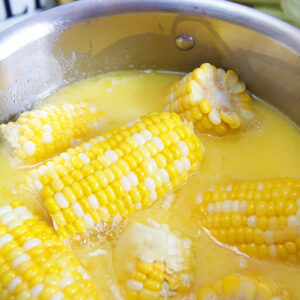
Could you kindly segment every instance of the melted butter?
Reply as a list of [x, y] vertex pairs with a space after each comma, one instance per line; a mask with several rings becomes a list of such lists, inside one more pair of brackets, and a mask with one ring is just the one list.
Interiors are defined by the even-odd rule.
[[[285, 285], [292, 292], [295, 299], [300, 299], [300, 290], [299, 286], [300, 278], [299, 266], [275, 262], [271, 263], [248, 258], [213, 242], [197, 225], [197, 218], [194, 214], [195, 201], [196, 195], [208, 186], [212, 186], [217, 181], [235, 179], [250, 179], [285, 176], [299, 176], [300, 170], [300, 137], [299, 130], [285, 117], [268, 105], [260, 101], [255, 101], [254, 108], [259, 117], [261, 124], [259, 128], [239, 135], [220, 139], [204, 135], [199, 137], [206, 148], [205, 156], [200, 173], [196, 175], [185, 185], [179, 190], [174, 193], [174, 199], [163, 200], [159, 201], [149, 209], [140, 212], [129, 218], [126, 223], [136, 220], [144, 222], [149, 217], [161, 223], [168, 224], [171, 230], [177, 230], [194, 242], [196, 255], [195, 282], [194, 290], [232, 272], [262, 273]], [[163, 110], [166, 104], [165, 91], [171, 83], [182, 76], [178, 74], [130, 72], [123, 72], [103, 75], [70, 85], [44, 100], [51, 103], [84, 101], [97, 104], [105, 114], [102, 129], [104, 131], [148, 112]], [[121, 289], [118, 285], [117, 276], [122, 277], [122, 274], [115, 274], [116, 266], [124, 264], [124, 256], [117, 251], [118, 239], [114, 244], [94, 242], [87, 245], [72, 244], [74, 253], [86, 267], [102, 292], [103, 299], [120, 299]], [[4, 145], [0, 145], [0, 202], [4, 203], [17, 199], [22, 200], [28, 205], [37, 209], [47, 217], [37, 197], [29, 192], [20, 184], [30, 168], [16, 168]]]

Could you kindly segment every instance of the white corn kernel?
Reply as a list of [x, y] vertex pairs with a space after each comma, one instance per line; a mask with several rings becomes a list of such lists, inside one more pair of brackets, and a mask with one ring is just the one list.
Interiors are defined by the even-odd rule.
[[22, 283], [22, 281], [21, 277], [15, 277], [15, 278], [11, 280], [7, 288], [7, 289], [9, 293], [13, 293], [13, 292], [18, 285]]
[[100, 207], [96, 196], [93, 194], [91, 194], [88, 198], [90, 206], [91, 204], [92, 209], [96, 210]]
[[219, 113], [215, 108], [213, 108], [208, 115], [209, 120], [215, 125], [219, 125], [221, 122], [222, 121]]
[[129, 172], [127, 176], [127, 178], [129, 181], [131, 186], [133, 187], [137, 186], [139, 182], [138, 178], [135, 173], [131, 172]]
[[260, 191], [264, 190], [264, 183], [263, 182], [259, 182], [257, 185], [257, 190], [261, 190]]
[[169, 174], [168, 173], [164, 168], [160, 168], [159, 170], [158, 168], [158, 172], [161, 176], [164, 183], [168, 183], [170, 180]]
[[126, 284], [128, 289], [135, 291], [141, 291], [143, 288], [143, 283], [135, 280], [127, 280], [127, 283]]
[[217, 213], [221, 213], [222, 211], [222, 202], [216, 202], [215, 205], [215, 212]]
[[240, 204], [240, 212], [243, 214], [245, 214], [247, 208], [248, 202], [246, 201], [241, 201]]
[[247, 223], [250, 227], [255, 228], [257, 225], [257, 217], [255, 216], [250, 216], [249, 218], [248, 216]]
[[23, 149], [27, 155], [31, 156], [34, 155], [35, 151], [36, 151], [36, 147], [35, 143], [31, 142], [32, 141], [28, 141], [24, 143], [23, 148]]
[[30, 259], [31, 261], [31, 257], [25, 253], [24, 253], [20, 255], [12, 261], [11, 265], [13, 266], [11, 267], [15, 269], [25, 262], [29, 261]]
[[80, 204], [77, 202], [76, 202], [72, 204], [72, 208], [74, 212], [77, 216], [78, 217], [80, 218], [83, 217], [84, 213], [82, 208]]
[[232, 211], [236, 213], [239, 212], [240, 204], [240, 202], [236, 200], [232, 202]]
[[94, 221], [90, 215], [89, 214], [85, 214], [83, 217], [83, 219], [85, 223], [88, 228], [93, 227], [95, 225]]
[[197, 194], [195, 204], [201, 204], [203, 201], [203, 197], [202, 193], [198, 193], [200, 194]]
[[140, 133], [145, 139], [147, 141], [151, 139], [152, 137], [152, 135], [150, 131], [146, 129], [143, 129]]
[[38, 246], [42, 245], [42, 243], [40, 239], [36, 238], [33, 238], [24, 243], [23, 247], [24, 251], [27, 251], [25, 252], [29, 251], [35, 247]]
[[67, 161], [71, 159], [71, 157], [69, 153], [63, 152], [65, 153], [63, 153], [60, 155], [63, 159]]
[[164, 148], [164, 144], [160, 138], [156, 136], [154, 137], [152, 137], [151, 142], [155, 145], [159, 152], [161, 152]]
[[71, 278], [63, 278], [60, 282], [60, 287], [63, 289], [68, 286], [74, 283], [74, 281], [75, 283], [74, 278], [70, 277]]
[[112, 163], [116, 162], [118, 159], [118, 155], [114, 152], [116, 151], [111, 150], [107, 150], [105, 153], [105, 155], [109, 158]]
[[34, 286], [31, 290], [31, 295], [33, 298], [37, 298], [39, 297], [41, 293], [44, 288], [44, 285], [42, 284], [41, 284]]
[[265, 242], [268, 244], [273, 244], [275, 243], [274, 236], [274, 232], [270, 230], [266, 230], [265, 235]]
[[8, 213], [12, 211], [12, 207], [9, 205], [4, 205], [0, 207], [0, 217], [7, 214]]
[[214, 212], [214, 203], [209, 203], [207, 206], [207, 211], [209, 214], [213, 214]]
[[51, 132], [45, 132], [44, 134], [43, 132], [42, 139], [45, 144], [49, 144], [49, 143], [53, 142], [53, 138]]
[[181, 161], [185, 170], [187, 170], [187, 171], [191, 169], [191, 165], [190, 161], [187, 157], [183, 157], [182, 156]]
[[125, 192], [129, 192], [131, 190], [131, 186], [130, 181], [127, 177], [128, 176], [124, 176], [120, 178], [120, 181], [122, 185], [124, 188]]
[[289, 216], [287, 219], [288, 226], [291, 227], [296, 227], [296, 228], [300, 225], [300, 221], [298, 220], [297, 216]]
[[146, 179], [145, 177], [145, 184], [147, 188], [151, 191], [155, 191], [156, 190], [156, 186], [155, 182], [151, 177], [147, 177]]
[[55, 294], [49, 299], [52, 300], [60, 300], [64, 299], [64, 294], [61, 292], [59, 292]]
[[189, 148], [185, 142], [183, 141], [179, 141], [178, 144], [177, 144], [180, 149], [181, 152], [183, 156], [188, 156], [190, 152]]
[[18, 219], [17, 215], [13, 212], [10, 213], [6, 215], [1, 217], [1, 222], [3, 225], [7, 225], [9, 223]]
[[90, 162], [90, 158], [85, 153], [81, 153], [77, 156], [86, 164], [89, 164]]
[[90, 150], [92, 147], [91, 143], [87, 143], [89, 142], [85, 143], [84, 142], [83, 146], [86, 150]]
[[0, 237], [0, 251], [2, 247], [9, 242], [13, 241], [13, 236], [10, 234], [6, 234]]
[[53, 130], [52, 126], [48, 124], [47, 124], [42, 127], [45, 133], [46, 132], [50, 132], [50, 134]]
[[63, 209], [68, 207], [69, 205], [69, 203], [65, 197], [64, 194], [63, 194], [59, 192], [60, 193], [56, 193], [54, 197], [58, 205], [62, 208], [63, 208]]
[[175, 159], [174, 164], [179, 174], [180, 173], [184, 171], [184, 169], [183, 165], [181, 161], [182, 160], [176, 160]]
[[136, 133], [131, 137], [134, 138], [137, 143], [141, 146], [145, 144], [146, 140], [145, 140], [144, 136], [138, 133]]
[[232, 202], [229, 200], [225, 200], [222, 204], [222, 211], [225, 213], [231, 213], [231, 206]]

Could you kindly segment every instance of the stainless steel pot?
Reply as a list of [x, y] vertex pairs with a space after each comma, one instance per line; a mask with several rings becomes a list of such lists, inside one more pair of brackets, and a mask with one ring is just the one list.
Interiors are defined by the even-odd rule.
[[[99, 73], [127, 69], [154, 69], [176, 71], [190, 71], [203, 62], [208, 61], [221, 67], [235, 69], [245, 80], [250, 91], [271, 103], [300, 125], [300, 31], [294, 27], [257, 11], [235, 4], [218, 0], [90, 0], [82, 1], [51, 9], [14, 26], [0, 35], [0, 122], [17, 113], [28, 108], [46, 95], [67, 84]], [[188, 34], [194, 41], [194, 48], [184, 51], [181, 42], [176, 44], [176, 38], [182, 34]]]

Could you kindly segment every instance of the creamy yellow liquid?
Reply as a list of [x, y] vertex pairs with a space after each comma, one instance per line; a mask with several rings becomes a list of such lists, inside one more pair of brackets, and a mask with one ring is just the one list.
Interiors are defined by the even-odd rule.
[[[163, 198], [150, 208], [130, 217], [130, 220], [139, 220], [144, 221], [150, 217], [158, 222], [168, 224], [171, 230], [176, 230], [188, 237], [195, 243], [196, 255], [196, 279], [191, 296], [200, 287], [233, 272], [259, 273], [264, 274], [285, 285], [296, 299], [300, 299], [300, 267], [292, 264], [272, 263], [251, 259], [237, 254], [216, 244], [205, 235], [197, 226], [194, 212], [196, 195], [206, 187], [212, 185], [217, 181], [232, 179], [253, 179], [269, 177], [300, 176], [300, 131], [289, 120], [264, 102], [256, 101], [253, 106], [260, 119], [260, 126], [256, 129], [242, 135], [220, 139], [203, 135], [199, 137], [206, 150], [205, 156], [200, 173], [192, 178], [188, 183], [175, 193], [175, 199], [169, 209], [166, 205]], [[177, 74], [147, 72], [123, 72], [104, 75], [73, 84], [47, 98], [45, 102], [55, 103], [84, 101], [97, 104], [105, 114], [102, 129], [104, 131], [148, 112], [164, 110], [166, 104], [165, 89], [183, 75]], [[102, 292], [103, 299], [117, 299], [122, 292], [117, 281], [116, 266], [124, 263], [124, 258], [118, 250], [118, 239], [113, 244], [96, 242], [87, 246], [76, 244], [72, 245], [74, 253], [86, 267]], [[6, 147], [0, 145], [0, 202], [4, 203], [16, 199], [20, 199], [42, 212], [38, 199], [30, 193], [22, 189], [21, 183], [29, 168], [15, 168]]]

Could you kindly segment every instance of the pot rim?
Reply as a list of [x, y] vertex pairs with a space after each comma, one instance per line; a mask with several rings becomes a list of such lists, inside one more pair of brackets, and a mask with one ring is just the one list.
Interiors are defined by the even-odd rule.
[[230, 22], [253, 30], [277, 41], [298, 54], [300, 54], [300, 30], [294, 26], [287, 23], [281, 20], [246, 6], [222, 0], [120, 0], [91, 0], [74, 2], [53, 8], [30, 17], [14, 25], [0, 33], [0, 62], [24, 46], [42, 37], [52, 33], [60, 33], [71, 25], [98, 17], [135, 13], [178, 13], [182, 14], [203, 16]]

